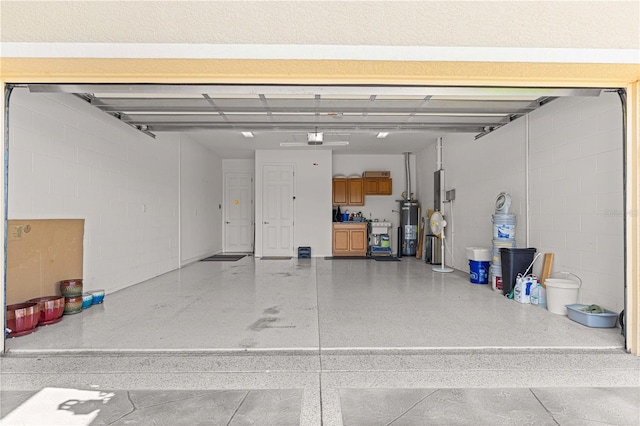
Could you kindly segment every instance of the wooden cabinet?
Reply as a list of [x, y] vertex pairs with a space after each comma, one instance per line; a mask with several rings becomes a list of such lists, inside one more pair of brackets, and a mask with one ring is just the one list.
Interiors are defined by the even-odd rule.
[[355, 206], [360, 206], [364, 205], [364, 182], [362, 178], [351, 178], [347, 179], [348, 189], [348, 205]]
[[333, 256], [365, 256], [367, 251], [367, 227], [366, 223], [333, 223]]
[[392, 195], [392, 179], [388, 177], [368, 177], [364, 179], [364, 195]]
[[364, 205], [364, 180], [361, 178], [333, 178], [333, 206], [360, 206]]
[[333, 206], [339, 206], [348, 205], [348, 187], [346, 178], [333, 178]]

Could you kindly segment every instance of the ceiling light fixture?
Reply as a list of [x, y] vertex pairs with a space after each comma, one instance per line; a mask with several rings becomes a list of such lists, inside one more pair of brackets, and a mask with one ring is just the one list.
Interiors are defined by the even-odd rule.
[[293, 142], [284, 142], [280, 143], [280, 147], [294, 147], [317, 146], [344, 146], [349, 145], [349, 141], [336, 141], [332, 142], [323, 142], [317, 143], [309, 142], [305, 143]]
[[389, 132], [380, 132], [377, 134], [377, 138], [381, 139], [386, 138], [389, 134]]
[[316, 127], [316, 129], [315, 133], [308, 133], [307, 136], [307, 141], [310, 143], [317, 143], [322, 144], [323, 140], [323, 132], [318, 132]]
[[255, 135], [251, 132], [241, 132], [244, 137], [247, 138], [253, 138], [254, 136]]

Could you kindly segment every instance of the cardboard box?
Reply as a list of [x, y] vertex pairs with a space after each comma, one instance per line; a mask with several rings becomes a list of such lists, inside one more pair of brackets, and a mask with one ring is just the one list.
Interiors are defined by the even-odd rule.
[[363, 177], [390, 177], [390, 171], [366, 171], [363, 173]]
[[21, 303], [32, 298], [56, 295], [60, 295], [59, 281], [66, 279], [83, 278], [83, 253], [84, 219], [55, 219], [53, 220], [9, 220], [7, 232], [7, 285], [6, 290], [7, 304]]

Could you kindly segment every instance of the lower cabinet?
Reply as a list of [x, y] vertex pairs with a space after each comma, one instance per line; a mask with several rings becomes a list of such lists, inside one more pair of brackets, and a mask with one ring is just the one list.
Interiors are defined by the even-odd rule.
[[367, 227], [366, 223], [333, 223], [333, 256], [365, 256], [367, 251]]

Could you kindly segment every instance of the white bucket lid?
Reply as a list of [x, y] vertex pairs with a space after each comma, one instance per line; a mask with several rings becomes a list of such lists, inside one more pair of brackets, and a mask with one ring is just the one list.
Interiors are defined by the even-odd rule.
[[579, 283], [573, 280], [566, 279], [552, 278], [547, 278], [544, 282], [545, 286], [554, 288], [567, 289], [577, 289], [581, 286]]

